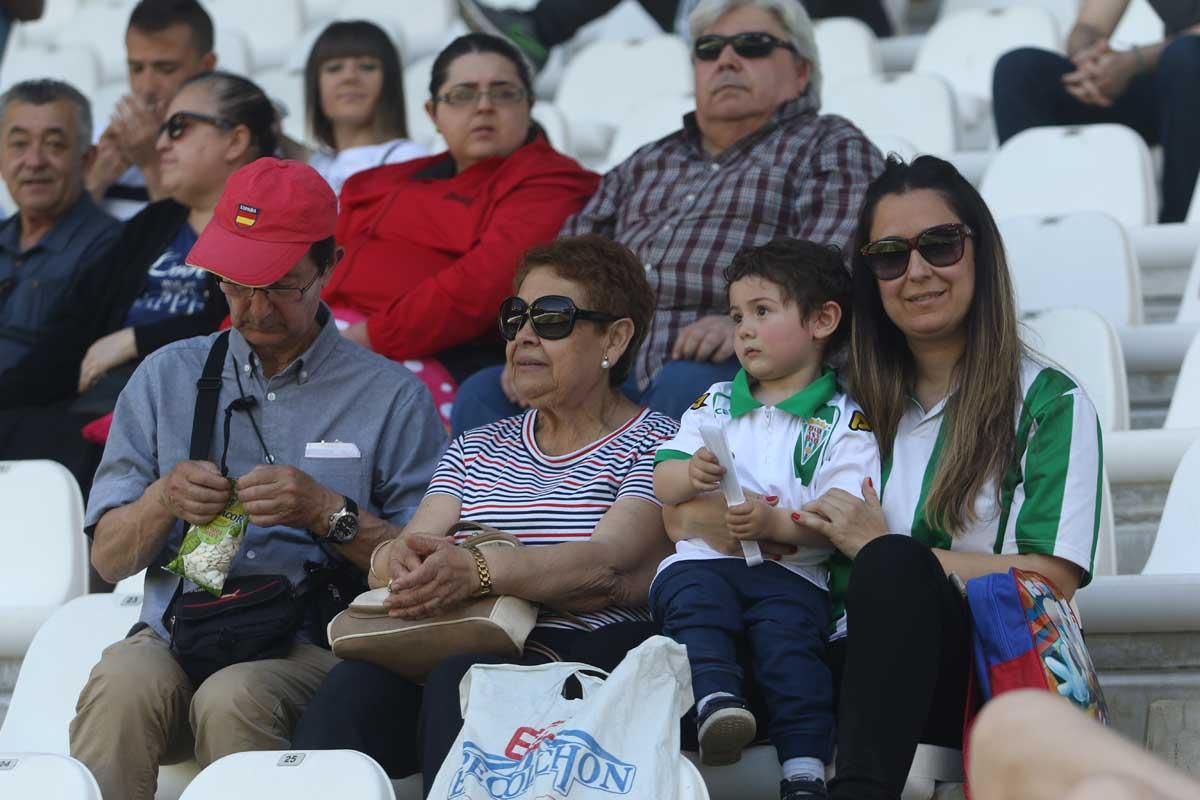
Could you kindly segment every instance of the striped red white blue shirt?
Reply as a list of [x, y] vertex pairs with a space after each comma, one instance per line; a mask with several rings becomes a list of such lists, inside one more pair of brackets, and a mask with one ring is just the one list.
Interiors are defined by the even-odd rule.
[[[554, 456], [543, 453], [535, 441], [536, 409], [469, 431], [452, 441], [433, 476], [426, 494], [442, 493], [457, 497], [461, 503], [461, 520], [488, 524], [518, 537], [527, 546], [587, 541], [608, 509], [618, 500], [629, 496], [661, 506], [653, 491], [654, 456], [658, 448], [677, 433], [677, 421], [646, 409], [608, 435], [572, 453]], [[537, 626], [591, 630], [620, 621], [649, 621], [647, 608], [612, 608], [567, 617], [543, 607]]]

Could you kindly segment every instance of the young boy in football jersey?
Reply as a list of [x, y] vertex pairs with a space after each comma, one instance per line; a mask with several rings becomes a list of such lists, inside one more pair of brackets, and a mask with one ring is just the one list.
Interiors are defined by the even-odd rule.
[[[732, 381], [715, 384], [684, 413], [678, 434], [657, 451], [654, 485], [657, 496], [665, 505], [676, 505], [718, 488], [724, 471], [701, 439], [701, 426], [718, 426], [724, 431], [747, 502], [726, 510], [727, 529], [738, 538], [797, 541], [791, 514], [835, 487], [860, 496], [864, 477], [878, 482], [880, 468], [877, 444], [859, 407], [838, 388], [835, 372], [825, 364], [848, 339], [851, 280], [837, 248], [782, 237], [739, 252], [725, 274], [737, 356], [742, 368]], [[691, 663], [701, 755], [704, 764], [733, 764], [756, 735], [756, 721], [745, 700], [744, 665], [749, 665], [767, 708], [769, 738], [778, 751], [783, 773], [781, 799], [826, 798], [823, 767], [832, 757], [834, 720], [831, 674], [823, 658], [831, 617], [825, 562], [833, 550], [828, 541], [814, 533], [791, 555], [756, 566], [713, 549], [698, 537], [676, 541], [676, 552], [661, 563], [650, 592], [650, 606], [664, 633], [686, 645]]]

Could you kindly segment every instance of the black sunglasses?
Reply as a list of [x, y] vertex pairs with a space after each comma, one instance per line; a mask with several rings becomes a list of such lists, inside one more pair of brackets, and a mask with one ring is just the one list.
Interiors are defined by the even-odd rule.
[[766, 32], [743, 32], [729, 36], [715, 34], [709, 34], [698, 37], [694, 43], [694, 56], [700, 61], [712, 61], [717, 60], [727, 44], [732, 44], [735, 54], [744, 58], [762, 58], [768, 56], [778, 47], [796, 53], [796, 47], [791, 43], [780, 39]]
[[907, 272], [911, 252], [915, 249], [927, 263], [934, 267], [948, 267], [957, 263], [963, 256], [966, 238], [973, 237], [974, 233], [970, 227], [960, 222], [930, 227], [908, 240], [902, 237], [887, 237], [865, 245], [860, 251], [865, 263], [879, 280], [895, 280]]
[[187, 111], [177, 111], [160, 125], [159, 136], [166, 134], [169, 139], [178, 140], [186, 131], [191, 121], [200, 122], [212, 125], [222, 130], [229, 130], [236, 127], [236, 123], [230, 120], [200, 113]]
[[581, 319], [602, 322], [612, 321], [619, 318], [607, 313], [578, 308], [570, 298], [557, 295], [546, 295], [528, 304], [519, 297], [508, 297], [501, 305], [499, 317], [500, 333], [505, 340], [513, 341], [528, 318], [536, 335], [540, 338], [551, 340], [563, 339], [570, 335], [577, 320]]

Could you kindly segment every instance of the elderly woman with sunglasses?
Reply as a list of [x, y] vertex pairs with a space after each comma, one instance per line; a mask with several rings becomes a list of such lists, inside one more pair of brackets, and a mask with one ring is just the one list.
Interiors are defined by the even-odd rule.
[[[792, 517], [799, 529], [825, 535], [839, 552], [831, 566], [830, 584], [841, 618], [831, 648], [831, 665], [841, 679], [836, 774], [830, 795], [841, 800], [899, 797], [918, 742], [960, 748], [970, 651], [966, 604], [948, 576], [968, 579], [1015, 568], [1041, 573], [1068, 597], [1089, 581], [1098, 529], [1102, 459], [1096, 410], [1071, 376], [1044, 362], [1021, 341], [1012, 284], [996, 222], [976, 190], [948, 162], [926, 155], [907, 165], [893, 159], [870, 187], [860, 219], [853, 268], [853, 330], [848, 382], [876, 435], [883, 459], [883, 484], [862, 486], [862, 498], [834, 489]], [[702, 520], [714, 515], [704, 509], [679, 507], [678, 516]], [[713, 532], [713, 540], [731, 549], [737, 545]]]
[[439, 54], [432, 66], [426, 110], [446, 143], [446, 153], [378, 168], [352, 176], [342, 189], [337, 239], [345, 248], [345, 259], [323, 295], [342, 324], [347, 324], [346, 336], [393, 360], [429, 360], [417, 373], [436, 391], [502, 359], [494, 330], [494, 309], [508, 292], [520, 255], [531, 246], [553, 239], [566, 218], [580, 209], [598, 186], [598, 177], [554, 150], [530, 115], [534, 99], [530, 70], [516, 49], [503, 38], [473, 33], [456, 39]]
[[[527, 252], [517, 275], [515, 296], [503, 301], [499, 330], [507, 342], [507, 362], [532, 405], [524, 414], [469, 431], [453, 441], [436, 471], [424, 500], [400, 537], [373, 556], [373, 571], [392, 589], [388, 604], [393, 615], [416, 620], [447, 612], [483, 593], [520, 596], [541, 605], [541, 614], [518, 663], [533, 664], [562, 659], [610, 669], [653, 630], [646, 606], [649, 585], [658, 561], [670, 552], [652, 477], [655, 450], [677, 430], [674, 420], [635, 405], [620, 390], [652, 314], [652, 295], [642, 267], [629, 250], [598, 235], [563, 239]], [[395, 778], [421, 769], [428, 788], [461, 727], [458, 686], [470, 664], [503, 662], [501, 658], [475, 655], [451, 658], [433, 670], [422, 688], [372, 664], [347, 661], [334, 668], [308, 707], [292, 741], [300, 749], [353, 748], [370, 754]], [[458, 520], [486, 523], [512, 533], [529, 545], [507, 552], [489, 551], [482, 570], [475, 554], [442, 535]]]

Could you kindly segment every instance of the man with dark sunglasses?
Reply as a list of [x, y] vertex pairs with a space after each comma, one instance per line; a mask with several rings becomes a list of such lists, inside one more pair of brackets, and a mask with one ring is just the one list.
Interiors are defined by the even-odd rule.
[[[542, 0], [530, 10], [499, 9], [475, 0], [459, 0], [460, 13], [467, 25], [476, 31], [506, 37], [519, 47], [537, 70], [545, 66], [552, 48], [570, 40], [580, 28], [612, 11], [622, 0]], [[814, 19], [837, 16], [858, 18], [867, 23], [878, 37], [890, 36], [893, 31], [892, 23], [880, 0], [803, 0], [805, 8]], [[687, 18], [699, 4], [699, 0], [638, 0], [641, 6], [664, 31], [687, 35]]]
[[[733, 328], [726, 312], [722, 272], [739, 250], [783, 235], [848, 248], [868, 183], [883, 170], [883, 158], [865, 136], [846, 119], [819, 115], [821, 78], [811, 20], [797, 0], [701, 0], [689, 18], [697, 109], [683, 119], [683, 129], [641, 149], [606, 175], [589, 203], [565, 224], [560, 236], [600, 233], [630, 248], [643, 264], [656, 295], [656, 312], [626, 390], [636, 401], [676, 418], [710, 385], [732, 379], [738, 367], [733, 357]], [[515, 413], [521, 400], [500, 367], [475, 374], [461, 385], [451, 426], [456, 433]]]

